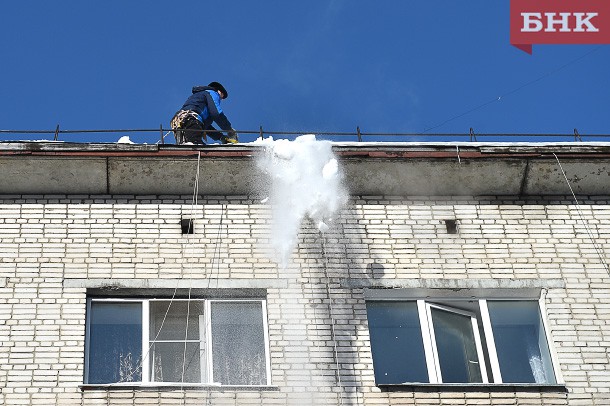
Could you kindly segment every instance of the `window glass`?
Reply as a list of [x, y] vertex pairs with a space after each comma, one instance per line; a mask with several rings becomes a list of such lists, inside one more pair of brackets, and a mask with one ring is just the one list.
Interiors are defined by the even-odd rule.
[[543, 383], [552, 384], [556, 383], [552, 367], [550, 353], [537, 301], [488, 301], [488, 306], [492, 328], [503, 383]]
[[202, 382], [201, 369], [202, 347], [200, 333], [204, 328], [203, 314], [204, 310], [203, 301], [194, 300], [190, 301], [178, 300], [171, 301], [165, 300], [161, 301], [153, 300], [150, 304], [150, 329], [151, 359], [152, 381], [157, 382]]
[[398, 384], [408, 382], [417, 383], [424, 383], [429, 381], [417, 306], [416, 302], [367, 302], [367, 312], [376, 384]]
[[443, 310], [432, 306], [431, 313], [442, 379], [443, 383], [482, 383], [481, 369], [477, 352], [472, 320], [470, 316]]
[[266, 362], [264, 332], [264, 324], [262, 316], [262, 302], [211, 302], [211, 309], [213, 376], [214, 382], [229, 385], [263, 385], [267, 384], [266, 371]]
[[203, 301], [180, 301], [176, 300], [172, 301], [159, 301], [155, 300], [150, 302], [150, 339], [159, 341], [166, 340], [185, 340], [187, 324], [187, 314], [189, 315], [188, 322], [188, 340], [200, 340], [199, 325], [199, 316], [203, 314]]
[[200, 363], [200, 343], [187, 342], [185, 347], [185, 341], [181, 342], [158, 342], [154, 344], [152, 349], [153, 359], [152, 365], [153, 373], [153, 380], [156, 382], [201, 382]]
[[142, 310], [141, 303], [116, 303], [92, 301], [90, 318], [88, 372], [88, 383], [95, 384], [104, 384], [108, 383], [141, 381], [142, 329]]

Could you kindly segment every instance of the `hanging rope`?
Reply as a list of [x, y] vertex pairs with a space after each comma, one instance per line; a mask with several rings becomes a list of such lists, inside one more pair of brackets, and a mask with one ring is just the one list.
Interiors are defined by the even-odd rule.
[[335, 362], [337, 383], [340, 389], [340, 405], [343, 405], [343, 394], [344, 390], [341, 378], [341, 374], [340, 367], [337, 341], [335, 328], [336, 322], [333, 315], [334, 314], [333, 301], [330, 286], [330, 279], [328, 275], [328, 264], [325, 246], [325, 239], [323, 233], [320, 232], [324, 274], [326, 280], [326, 284], [325, 282], [327, 296], [329, 301], [329, 316], [331, 320], [331, 335], [333, 342], [333, 347]]
[[[207, 287], [209, 290], [212, 279], [216, 282], [215, 286], [218, 286], [218, 280], [220, 276], [220, 263], [219, 259], [220, 255], [220, 243], [222, 239], [223, 220], [225, 216], [227, 211], [225, 205], [221, 205], [220, 221], [215, 243], [212, 259], [211, 271], [208, 278], [206, 273], [206, 278], [208, 282]], [[206, 405], [211, 406], [212, 402], [211, 397], [212, 392], [210, 387], [208, 387], [206, 392], [207, 396]], [[214, 274], [214, 261], [217, 265], [217, 270], [216, 274]], [[201, 367], [203, 368], [203, 364]], [[227, 232], [228, 235], [228, 229]]]
[[[160, 324], [158, 331], [145, 352], [141, 358], [137, 367], [129, 372], [123, 379], [115, 384], [118, 384], [126, 382], [130, 382], [136, 372], [142, 370], [144, 360], [148, 357], [158, 338], [162, 330], [167, 318], [172, 305], [177, 295], [178, 286], [180, 281], [178, 281], [171, 297], [167, 308]], [[189, 280], [185, 334], [185, 343], [183, 353], [183, 357], [180, 389], [183, 394], [181, 404], [186, 401], [186, 395], [184, 391], [184, 381], [187, 365], [186, 360], [188, 333], [190, 314], [190, 303], [192, 295], [192, 284], [193, 264], [191, 263], [188, 274]], [[212, 270], [208, 279], [208, 289], [212, 279], [218, 279], [220, 272], [220, 262], [216, 259], [220, 252], [220, 243], [222, 236], [223, 221], [226, 213], [225, 205], [222, 205], [220, 221], [212, 260]], [[198, 202], [198, 195], [200, 171], [201, 151], [198, 154], [197, 166], [193, 191], [191, 210], [191, 219], [194, 219], [195, 208]], [[217, 265], [217, 273], [214, 277], [214, 261]], [[210, 402], [211, 392], [208, 387], [208, 403]], [[195, 249], [194, 244], [191, 244], [193, 256]], [[181, 278], [184, 279], [184, 271]], [[186, 252], [183, 248], [182, 253]], [[205, 367], [201, 364], [201, 368]]]
[[[163, 135], [162, 140], [164, 141], [167, 136], [171, 133], [173, 132], [171, 131], [169, 131]], [[158, 141], [156, 142], [154, 143], [157, 144], [158, 144], [162, 141]]]
[[[178, 280], [171, 297], [167, 308], [165, 312], [158, 330], [155, 336], [151, 341], [146, 351], [143, 355], [137, 367], [131, 371], [126, 377], [120, 380], [117, 384], [121, 383], [130, 382], [136, 372], [142, 370], [144, 360], [148, 357], [162, 330], [172, 305], [176, 297], [179, 284]], [[199, 180], [200, 166], [201, 152], [199, 152], [198, 157], [196, 174], [191, 209], [191, 218], [193, 218], [194, 210], [197, 200]], [[187, 318], [187, 330], [188, 328], [188, 316]], [[190, 289], [189, 291], [189, 299], [190, 297]], [[145, 374], [145, 371], [141, 372]], [[187, 311], [188, 313], [188, 306]]]
[[[600, 260], [606, 271], [610, 274], [610, 270], [607, 263], [604, 258], [602, 250], [604, 249], [598, 246], [596, 242], [592, 232], [589, 227], [586, 221], [582, 212], [580, 204], [577, 198], [563, 167], [556, 154], [552, 153], [556, 160], [567, 184], [572, 194], [574, 200], [576, 204], [577, 210], [582, 223], [586, 230], [592, 244]], [[593, 214], [593, 208], [592, 210], [592, 216]]]
[[[207, 288], [209, 288], [212, 280], [218, 280], [220, 273], [220, 245], [222, 238], [223, 221], [226, 214], [226, 209], [224, 203], [221, 207], [219, 226], [216, 238], [212, 259], [211, 271], [207, 281]], [[187, 312], [185, 332], [185, 343], [183, 353], [183, 358], [181, 380], [181, 390], [183, 393], [181, 404], [184, 404], [186, 397], [184, 390], [184, 382], [187, 366], [186, 357], [187, 349], [188, 331], [190, 315], [190, 304], [192, 296], [193, 264], [191, 263], [188, 276], [189, 280], [187, 307]], [[191, 218], [194, 218], [195, 205], [197, 205], [200, 170], [201, 151], [198, 155], [197, 169], [192, 201]], [[211, 391], [208, 387], [207, 394], [207, 403], [211, 403]], [[214, 273], [214, 263], [218, 264], [216, 275]], [[191, 243], [193, 257], [195, 253], [195, 246]], [[200, 365], [200, 368], [205, 368], [205, 365]]]
[[[183, 354], [181, 378], [181, 385], [180, 389], [183, 394], [182, 401], [185, 402], [186, 395], [184, 391], [184, 380], [187, 366], [186, 362], [188, 339], [188, 333], [190, 314], [190, 310], [193, 274], [193, 262], [191, 262], [189, 269], [189, 273], [188, 277], [189, 281], [187, 304], [187, 310], [185, 328], [184, 347]], [[194, 183], [191, 207], [190, 223], [194, 228], [195, 208], [197, 204], [198, 196], [199, 182], [200, 170], [201, 152], [198, 152], [197, 166]], [[192, 258], [195, 254], [195, 245], [190, 243]], [[187, 240], [190, 240], [190, 234], [187, 234]], [[184, 280], [184, 273], [182, 278]]]
[[220, 242], [222, 238], [223, 219], [226, 212], [225, 205], [221, 205], [221, 215], [216, 239], [214, 248], [213, 259], [216, 263], [216, 268], [217, 270], [215, 278], [213, 271], [214, 267], [212, 265], [212, 277], [218, 280], [220, 273], [220, 260], [219, 262], [220, 254]]

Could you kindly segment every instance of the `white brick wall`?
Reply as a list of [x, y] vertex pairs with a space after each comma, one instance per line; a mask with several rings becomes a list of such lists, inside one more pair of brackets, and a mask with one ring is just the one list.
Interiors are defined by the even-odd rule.
[[[193, 209], [188, 196], [0, 196], [0, 400], [7, 405], [164, 405], [189, 404], [250, 405], [381, 405], [418, 404], [610, 405], [610, 277], [590, 239], [590, 232], [606, 262], [610, 261], [610, 203], [601, 199], [582, 202], [582, 213], [588, 232], [572, 199], [520, 201], [494, 198], [461, 200], [354, 197], [322, 244], [321, 236], [305, 221], [290, 267], [281, 271], [269, 258], [270, 207], [246, 198], [206, 197]], [[362, 287], [349, 287], [349, 279], [366, 285], [433, 283], [435, 287], [454, 281], [500, 281], [542, 284], [548, 280], [562, 280], [565, 287], [550, 287], [546, 297], [547, 315], [568, 394], [504, 391], [430, 392], [416, 389], [403, 392], [383, 392], [375, 386]], [[112, 280], [172, 283], [183, 278], [201, 281], [217, 280], [220, 288], [232, 284], [267, 286], [269, 328], [273, 390], [265, 391], [196, 390], [174, 391], [80, 389], [83, 379], [86, 284]], [[195, 235], [181, 235], [180, 217], [195, 217]], [[335, 325], [341, 385], [336, 380], [332, 319]], [[459, 234], [446, 234], [445, 219], [457, 219]]]

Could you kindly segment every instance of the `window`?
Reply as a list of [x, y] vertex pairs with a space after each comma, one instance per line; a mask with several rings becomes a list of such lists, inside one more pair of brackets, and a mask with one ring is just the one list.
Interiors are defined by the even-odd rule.
[[169, 384], [270, 385], [270, 377], [266, 315], [266, 301], [253, 299], [235, 300], [136, 299], [109, 299], [92, 299], [88, 300], [87, 341], [85, 383], [92, 384], [138, 383], [144, 385]]
[[546, 332], [538, 301], [532, 300], [443, 300], [438, 301], [424, 300], [367, 300], [367, 312], [376, 384], [428, 383], [456, 383], [467, 384], [488, 383], [553, 384], [557, 381]]

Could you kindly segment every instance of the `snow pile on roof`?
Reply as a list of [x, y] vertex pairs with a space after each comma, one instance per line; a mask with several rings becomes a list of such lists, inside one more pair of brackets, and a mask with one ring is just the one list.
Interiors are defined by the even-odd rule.
[[122, 136], [117, 142], [117, 143], [122, 144], [135, 144], [130, 140], [129, 136]]

